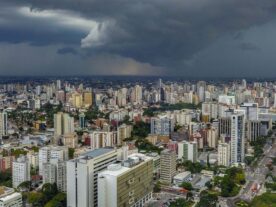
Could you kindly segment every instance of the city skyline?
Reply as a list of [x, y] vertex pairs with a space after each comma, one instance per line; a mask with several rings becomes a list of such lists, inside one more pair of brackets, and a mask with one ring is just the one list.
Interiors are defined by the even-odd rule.
[[264, 3], [256, 0], [235, 1], [187, 0], [159, 1], [153, 0], [127, 1], [123, 0], [113, 1], [108, 0], [100, 1], [93, 1], [83, 0], [76, 2], [72, 0], [55, 1], [51, 0], [43, 1], [26, 0], [22, 1], [10, 0], [3, 0], [0, 4], [0, 72], [2, 76], [75, 75], [117, 75], [174, 76], [204, 78], [220, 77], [225, 78], [233, 77], [260, 78], [274, 78], [275, 52], [275, 14], [276, 2], [269, 0]]

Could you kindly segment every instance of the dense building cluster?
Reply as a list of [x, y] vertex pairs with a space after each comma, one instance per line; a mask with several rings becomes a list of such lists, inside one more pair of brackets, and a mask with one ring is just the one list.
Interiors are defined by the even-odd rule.
[[[154, 193], [160, 184], [161, 191], [186, 195], [190, 184], [193, 189], [203, 190], [219, 173], [226, 176], [228, 172], [224, 170], [235, 166], [240, 169], [246, 169], [248, 157], [256, 158], [257, 147], [254, 148], [261, 138], [271, 136], [276, 116], [276, 84], [272, 82], [246, 82], [246, 80], [229, 82], [183, 81], [159, 81], [137, 82], [124, 82], [98, 87], [86, 82], [77, 81], [73, 83], [65, 80], [48, 81], [41, 83], [30, 82], [22, 83], [9, 83], [0, 85], [1, 106], [0, 119], [1, 152], [0, 161], [0, 173], [11, 173], [11, 187], [21, 191], [42, 192], [47, 184], [55, 185], [58, 192], [66, 194], [65, 205], [71, 207], [147, 206], [156, 199]], [[0, 187], [0, 206], [22, 206], [22, 196], [7, 187]], [[217, 188], [223, 193], [223, 184]]]

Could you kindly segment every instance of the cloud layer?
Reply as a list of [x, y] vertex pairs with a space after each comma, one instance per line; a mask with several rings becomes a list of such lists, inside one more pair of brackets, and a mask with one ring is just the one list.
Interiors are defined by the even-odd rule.
[[[266, 44], [267, 39], [273, 41], [272, 35], [275, 27], [276, 4], [275, 0], [243, 0], [136, 0], [132, 1], [126, 0], [47, 0], [43, 1], [27, 0], [19, 2], [15, 0], [3, 0], [0, 4], [0, 42], [12, 48], [18, 43], [33, 50], [48, 51], [50, 58], [55, 56], [55, 64], [47, 65], [54, 68], [62, 65], [65, 57], [69, 55], [82, 68], [81, 73], [90, 74], [104, 73], [154, 75], [213, 76], [227, 76], [236, 75], [228, 72], [229, 66], [222, 65], [219, 61], [228, 58], [234, 68], [243, 71], [245, 75], [254, 69], [258, 76], [271, 76], [272, 69], [276, 63], [272, 59], [268, 61], [267, 57], [273, 50], [272, 46]], [[262, 63], [268, 63], [261, 69], [251, 67], [257, 64], [248, 64], [248, 59]], [[102, 69], [98, 71], [90, 68], [91, 61]], [[73, 73], [78, 65], [74, 64], [74, 68], [68, 65], [67, 70]], [[30, 70], [39, 70], [35, 64], [29, 66]], [[121, 65], [126, 69], [121, 70], [117, 65]], [[22, 56], [17, 52], [14, 58]], [[62, 75], [63, 69], [58, 69]], [[217, 65], [213, 62], [217, 58]], [[0, 64], [0, 70], [4, 66]], [[257, 60], [252, 58], [257, 56]]]

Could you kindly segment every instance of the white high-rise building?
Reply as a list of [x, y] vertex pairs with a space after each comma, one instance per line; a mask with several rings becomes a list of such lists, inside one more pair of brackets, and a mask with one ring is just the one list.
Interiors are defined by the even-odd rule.
[[198, 145], [196, 141], [192, 142], [184, 141], [178, 143], [178, 159], [185, 160], [189, 160], [193, 162], [196, 162], [198, 157]]
[[28, 157], [22, 156], [15, 161], [13, 161], [12, 168], [12, 177], [13, 187], [16, 188], [22, 183], [26, 181], [30, 181], [30, 164], [27, 158]]
[[43, 183], [52, 183], [50, 184], [56, 183], [57, 185], [58, 190], [61, 192], [66, 192], [67, 188], [66, 187], [67, 182], [66, 181], [67, 176], [66, 175], [66, 163], [65, 161], [61, 161], [57, 159], [51, 159], [50, 162], [44, 163], [43, 166]]
[[56, 159], [62, 161], [67, 161], [68, 159], [68, 147], [64, 146], [46, 146], [48, 147], [43, 147], [39, 149], [39, 156], [38, 154], [39, 162], [39, 175], [42, 175], [43, 177], [43, 164], [45, 163], [49, 163], [51, 159]]
[[124, 206], [128, 207], [133, 206], [144, 206], [146, 202], [152, 198], [152, 194], [153, 188], [152, 184], [153, 178], [153, 158], [137, 153], [129, 156], [127, 160], [126, 160], [121, 163], [112, 164], [107, 167], [107, 169], [99, 173], [98, 178], [98, 207], [119, 207]]
[[218, 146], [218, 165], [229, 166], [230, 164], [230, 144], [226, 143], [220, 143]]
[[7, 135], [8, 133], [8, 116], [6, 111], [2, 110], [1, 112], [0, 110], [0, 138]]
[[245, 150], [245, 120], [244, 115], [243, 113], [235, 112], [231, 115], [231, 163], [240, 163], [244, 162]]
[[98, 174], [102, 171], [106, 169], [108, 165], [116, 162], [118, 154], [116, 150], [112, 148], [108, 147], [106, 148], [102, 148], [91, 151], [83, 154], [77, 158], [67, 162], [67, 207], [95, 207], [99, 206], [98, 203]]
[[167, 136], [171, 134], [174, 130], [175, 122], [174, 124], [174, 119], [170, 118], [169, 118], [165, 115], [162, 116], [154, 117], [151, 118], [151, 134], [163, 135], [167, 135]]
[[245, 119], [250, 121], [254, 121], [258, 120], [258, 103], [245, 103], [240, 106], [240, 109], [245, 111]]

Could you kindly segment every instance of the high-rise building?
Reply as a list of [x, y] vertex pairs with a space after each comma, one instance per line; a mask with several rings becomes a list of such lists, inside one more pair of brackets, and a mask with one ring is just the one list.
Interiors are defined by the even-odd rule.
[[56, 159], [62, 161], [67, 161], [68, 159], [68, 147], [64, 146], [60, 146], [54, 147], [55, 146], [50, 146], [48, 147], [43, 147], [39, 149], [39, 175], [42, 175], [43, 177], [43, 164], [45, 163], [49, 163], [51, 159]]
[[242, 113], [234, 112], [231, 116], [231, 162], [234, 163], [241, 163], [244, 161], [245, 151], [245, 121], [244, 114]]
[[138, 206], [144, 206], [146, 202], [152, 198], [153, 184], [153, 159], [142, 154], [132, 154], [126, 160], [121, 163], [113, 164], [109, 165], [105, 171], [99, 173], [98, 178], [98, 206], [103, 207], [119, 207], [123, 206], [127, 207]]
[[106, 147], [114, 147], [118, 145], [117, 138], [117, 132], [115, 131], [93, 131], [90, 135], [91, 140], [90, 138], [91, 149], [96, 149]]
[[176, 155], [175, 151], [166, 149], [167, 150], [163, 150], [160, 155], [160, 181], [163, 183], [161, 184], [170, 185], [172, 182], [172, 180], [176, 173]]
[[198, 157], [198, 146], [197, 142], [194, 141], [194, 142], [183, 141], [178, 143], [178, 159], [180, 159], [185, 160], [183, 161], [189, 160], [193, 162], [196, 162]]
[[151, 120], [151, 134], [163, 135], [167, 135], [168, 136], [174, 131], [174, 127], [175, 125], [174, 120], [165, 116], [161, 116], [157, 117], [152, 117]]
[[124, 139], [129, 138], [131, 137], [132, 127], [132, 125], [129, 125], [123, 124], [119, 126], [117, 130], [117, 135], [118, 145], [121, 145], [122, 144]]
[[4, 136], [7, 136], [8, 134], [8, 116], [6, 111], [5, 110], [1, 110], [0, 113], [0, 138]]
[[218, 146], [218, 165], [229, 166], [230, 164], [230, 158], [231, 160], [230, 153], [230, 144], [226, 143], [220, 143]]
[[83, 113], [82, 112], [79, 116], [79, 125], [81, 129], [84, 129], [86, 125], [85, 120], [85, 114]]
[[89, 107], [93, 104], [92, 92], [84, 92], [83, 95], [83, 103], [84, 107], [88, 108]]
[[118, 153], [115, 149], [109, 147], [105, 148], [101, 148], [83, 154], [77, 158], [67, 162], [67, 207], [95, 207], [99, 206], [98, 203], [98, 174], [102, 171], [106, 169], [108, 165], [116, 162]]
[[60, 90], [61, 88], [61, 80], [57, 80], [56, 84], [57, 88], [57, 90]]
[[57, 189], [61, 192], [66, 192], [67, 188], [66, 187], [67, 182], [66, 181], [67, 176], [66, 175], [66, 162], [56, 159], [51, 159], [50, 162], [44, 163], [43, 166], [43, 183], [52, 183], [50, 184], [56, 183], [57, 187]]
[[240, 106], [240, 109], [245, 111], [245, 119], [251, 121], [257, 121], [258, 119], [258, 103], [245, 103]]
[[137, 85], [132, 89], [131, 96], [131, 100], [133, 104], [141, 104], [142, 102], [142, 94], [143, 96], [142, 91], [142, 87], [138, 85]]
[[256, 141], [259, 136], [261, 136], [261, 125], [262, 127], [261, 121], [260, 121], [254, 120], [256, 121], [247, 121], [247, 129], [246, 129], [247, 131], [246, 136], [248, 141]]
[[30, 181], [30, 164], [27, 158], [28, 157], [22, 156], [15, 161], [13, 161], [12, 168], [12, 179], [13, 187], [16, 188], [22, 183], [26, 181]]
[[74, 118], [69, 116], [69, 114], [61, 112], [58, 113], [54, 115], [54, 120], [55, 136], [58, 136], [70, 133], [73, 133], [75, 129], [74, 128]]

